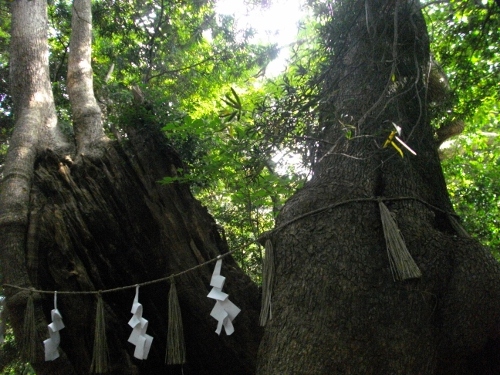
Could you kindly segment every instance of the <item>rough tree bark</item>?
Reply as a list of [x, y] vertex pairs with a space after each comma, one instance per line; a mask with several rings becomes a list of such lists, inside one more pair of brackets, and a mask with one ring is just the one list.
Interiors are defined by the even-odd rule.
[[[350, 0], [330, 4], [330, 20], [322, 29], [329, 61], [321, 77], [320, 124], [325, 145], [320, 151], [312, 180], [286, 204], [278, 218], [276, 229], [268, 235], [274, 244], [276, 273], [273, 294], [273, 318], [267, 325], [259, 351], [257, 374], [500, 374], [498, 355], [500, 327], [500, 267], [487, 250], [473, 239], [459, 236], [449, 216], [453, 211], [447, 193], [427, 112], [426, 68], [429, 63], [429, 45], [424, 21], [416, 2], [409, 0]], [[377, 198], [381, 197], [394, 215], [409, 251], [422, 273], [421, 278], [395, 282], [391, 274]], [[393, 127], [392, 122], [402, 127], [401, 137], [418, 155], [413, 156], [401, 146], [404, 157], [392, 146], [382, 148]]]
[[[75, 125], [76, 147], [68, 145], [59, 137], [48, 71], [48, 54], [46, 0], [19, 0], [12, 3], [11, 81], [16, 111], [16, 126], [5, 165], [0, 202], [0, 242], [3, 283], [19, 287], [63, 291], [97, 291], [144, 282], [184, 271], [228, 251], [226, 243], [222, 240], [210, 215], [191, 195], [187, 186], [176, 184], [161, 186], [156, 182], [166, 176], [174, 176], [181, 164], [174, 151], [167, 146], [157, 127], [137, 121], [136, 128], [127, 130], [127, 136], [121, 142], [104, 142], [99, 108], [95, 105], [90, 64], [90, 1], [74, 1], [68, 88]], [[165, 366], [168, 283], [155, 284], [141, 288], [141, 302], [149, 323], [148, 333], [155, 338], [147, 362], [133, 359], [133, 347], [126, 341], [131, 330], [128, 324], [134, 289], [104, 294], [107, 335], [112, 374], [213, 374], [254, 373], [256, 352], [262, 332], [257, 327], [258, 289], [228, 255], [224, 262], [223, 273], [228, 279], [225, 289], [231, 296], [231, 300], [243, 310], [235, 322], [238, 335], [218, 337], [214, 332], [217, 323], [209, 316], [214, 301], [207, 299], [212, 266], [206, 266], [176, 278], [185, 330], [188, 363], [183, 366]], [[42, 343], [48, 336], [47, 326], [53, 306], [53, 295], [34, 293], [37, 352], [32, 364], [38, 374], [88, 374], [91, 365], [96, 304], [94, 295], [59, 295], [58, 306], [66, 326], [61, 332], [60, 358], [45, 363]], [[23, 329], [23, 318], [29, 292], [6, 286], [7, 312], [18, 342], [28, 335]]]
[[[82, 158], [82, 162], [61, 173], [61, 157], [48, 150], [39, 156], [31, 195], [30, 224], [27, 253], [28, 268], [32, 283], [38, 289], [63, 291], [102, 290], [140, 283], [160, 278], [186, 270], [228, 251], [227, 244], [223, 241], [211, 216], [191, 195], [188, 186], [177, 184], [162, 186], [156, 182], [166, 176], [176, 176], [176, 169], [182, 167], [181, 161], [167, 144], [158, 130], [137, 122], [138, 128], [126, 130], [130, 138], [121, 144], [111, 142], [100, 159]], [[144, 317], [150, 321], [147, 333], [155, 338], [147, 361], [133, 359], [133, 346], [127, 342], [131, 329], [127, 324], [135, 289], [105, 294], [107, 337], [113, 374], [161, 374], [165, 373], [204, 374], [253, 374], [256, 354], [261, 332], [255, 329], [259, 305], [257, 288], [241, 271], [230, 256], [224, 259], [223, 274], [228, 278], [225, 290], [243, 311], [235, 323], [237, 332], [231, 336], [214, 334], [216, 322], [209, 316], [214, 301], [207, 298], [213, 264], [175, 278], [182, 312], [187, 350], [187, 364], [182, 367], [165, 365], [168, 281], [140, 288], [140, 300], [144, 307]], [[61, 345], [75, 374], [88, 374], [92, 357], [93, 329], [95, 317], [95, 296], [60, 295], [57, 302], [66, 326], [61, 332]], [[40, 362], [33, 364], [38, 373], [68, 374], [68, 368], [57, 367], [59, 359], [52, 363]], [[45, 316], [51, 310], [52, 296], [40, 300]]]

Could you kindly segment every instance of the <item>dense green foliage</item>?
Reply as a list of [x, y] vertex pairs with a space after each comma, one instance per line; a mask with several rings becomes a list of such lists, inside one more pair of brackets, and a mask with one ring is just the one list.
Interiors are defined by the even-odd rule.
[[468, 231], [486, 245], [490, 246], [496, 257], [500, 258], [500, 171], [500, 125], [499, 121], [500, 83], [500, 47], [497, 42], [500, 38], [500, 8], [494, 0], [470, 2], [462, 1], [438, 2], [424, 8], [428, 19], [433, 53], [442, 66], [448, 77], [451, 90], [448, 110], [439, 121], [446, 121], [455, 118], [462, 119], [466, 125], [463, 134], [447, 142], [442, 149], [444, 170], [452, 200]]
[[[105, 116], [105, 127], [110, 138], [122, 133], [125, 126], [141, 126], [141, 120], [161, 127], [186, 164], [181, 178], [165, 179], [161, 183], [190, 183], [195, 194], [210, 211], [222, 227], [231, 247], [241, 249], [235, 256], [244, 270], [258, 280], [262, 253], [255, 241], [263, 232], [273, 227], [275, 217], [283, 204], [306, 180], [320, 143], [317, 112], [318, 98], [313, 78], [321, 69], [324, 54], [315, 42], [323, 22], [322, 14], [329, 14], [328, 1], [307, 1], [315, 10], [299, 27], [296, 44], [292, 48], [292, 61], [284, 74], [269, 80], [261, 76], [266, 66], [279, 52], [276, 45], [260, 45], [253, 42], [254, 31], [237, 29], [234, 18], [215, 14], [215, 0], [150, 0], [138, 2], [111, 0], [94, 1], [94, 39], [93, 62], [96, 95]], [[443, 122], [461, 119], [467, 124], [464, 133], [443, 145], [443, 166], [452, 200], [468, 231], [491, 248], [500, 258], [500, 126], [499, 121], [500, 83], [500, 8], [494, 0], [471, 1], [451, 0], [447, 1], [423, 1], [434, 56], [448, 76], [450, 91], [434, 121], [437, 128]], [[50, 71], [60, 123], [67, 135], [72, 136], [70, 112], [66, 89], [66, 78], [71, 18], [71, 0], [53, 0], [49, 7], [50, 37]], [[8, 84], [9, 2], [0, 2], [0, 169], [13, 125]], [[143, 95], [142, 105], [134, 104], [133, 86]]]
[[[320, 144], [320, 131], [317, 127], [317, 91], [314, 84], [314, 76], [321, 68], [324, 55], [315, 42], [322, 24], [322, 15], [328, 14], [328, 4], [320, 1], [307, 2], [315, 12], [299, 27], [296, 44], [292, 48], [292, 61], [285, 74], [272, 79], [264, 79], [261, 73], [278, 52], [277, 46], [252, 44], [254, 30], [237, 30], [233, 17], [216, 14], [212, 0], [176, 2], [157, 0], [135, 3], [110, 0], [101, 0], [94, 3], [94, 44], [93, 59], [96, 95], [106, 117], [105, 126], [112, 137], [140, 114], [163, 129], [186, 163], [183, 180], [192, 184], [193, 190], [225, 229], [227, 237], [233, 247], [253, 242], [262, 232], [272, 227], [274, 218], [282, 204], [307, 179], [307, 172], [315, 160], [315, 151]], [[435, 125], [460, 118], [468, 125], [462, 135], [445, 144], [443, 165], [454, 204], [467, 229], [495, 251], [499, 248], [498, 168], [500, 153], [498, 146], [499, 56], [499, 16], [498, 7], [493, 0], [478, 2], [453, 1], [424, 3], [434, 56], [448, 76], [450, 91], [435, 120]], [[50, 69], [60, 123], [68, 135], [72, 133], [69, 106], [65, 87], [70, 29], [71, 1], [57, 0], [49, 5], [51, 64]], [[1, 2], [0, 117], [1, 154], [5, 153], [12, 123], [8, 85], [8, 4]], [[244, 268], [257, 277], [261, 251], [252, 245], [238, 255]], [[143, 94], [148, 108], [133, 106], [132, 86], [137, 86]]]
[[[312, 79], [321, 66], [322, 56], [314, 41], [328, 7], [326, 3], [309, 1], [317, 13], [302, 24], [297, 37], [299, 41], [293, 48], [293, 60], [285, 74], [271, 80], [262, 79], [259, 73], [278, 52], [277, 47], [252, 44], [253, 30], [237, 30], [233, 17], [216, 15], [213, 0], [175, 3], [167, 0], [154, 0], [138, 3], [104, 0], [94, 4], [94, 47], [93, 58], [96, 94], [106, 116], [105, 124], [111, 136], [136, 118], [138, 110], [163, 129], [186, 163], [183, 180], [190, 182], [195, 193], [209, 208], [224, 228], [232, 247], [252, 242], [264, 231], [272, 227], [274, 217], [283, 203], [304, 181], [318, 145], [317, 112], [317, 96]], [[448, 76], [451, 89], [444, 105], [435, 120], [436, 124], [459, 118], [468, 124], [464, 134], [446, 145], [444, 164], [452, 199], [468, 230], [496, 250], [499, 245], [498, 165], [500, 152], [498, 147], [499, 55], [496, 42], [499, 38], [499, 13], [495, 1], [477, 2], [451, 1], [424, 3], [434, 56]], [[57, 0], [49, 6], [51, 60], [50, 68], [61, 126], [71, 135], [71, 122], [65, 84], [70, 27], [71, 1]], [[4, 154], [12, 125], [8, 85], [8, 5], [2, 2], [0, 12], [1, 32], [0, 85], [1, 146]], [[253, 273], [257, 271], [261, 251], [248, 250], [239, 255], [243, 266]], [[132, 86], [140, 87], [149, 109], [133, 106]]]
[[9, 326], [6, 326], [5, 339], [1, 346], [0, 359], [0, 373], [3, 375], [34, 375], [35, 373], [31, 366], [20, 359], [19, 353], [20, 351], [14, 338], [12, 330]]

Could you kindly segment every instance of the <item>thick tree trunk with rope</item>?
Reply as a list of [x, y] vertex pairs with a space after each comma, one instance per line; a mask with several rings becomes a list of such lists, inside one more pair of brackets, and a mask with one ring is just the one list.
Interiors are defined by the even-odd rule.
[[[313, 179], [286, 204], [278, 218], [276, 229], [266, 236], [273, 244], [275, 256], [275, 281], [272, 293], [272, 319], [268, 321], [259, 352], [258, 375], [305, 374], [495, 374], [500, 372], [498, 356], [500, 325], [500, 267], [486, 249], [461, 231], [448, 197], [427, 112], [427, 84], [426, 69], [429, 65], [429, 47], [424, 20], [416, 4], [409, 0], [355, 0], [331, 4], [334, 20], [323, 28], [326, 54], [330, 53], [328, 65], [320, 79], [320, 123], [326, 146], [319, 151]], [[380, 201], [389, 208], [410, 254], [422, 276], [400, 277], [392, 271], [381, 216]], [[394, 128], [393, 122], [402, 129], [395, 135], [415, 152], [416, 157], [394, 137], [392, 143], [387, 141]]]
[[[101, 158], [94, 160], [83, 157], [79, 164], [66, 165], [60, 155], [47, 151], [39, 154], [32, 188], [27, 253], [27, 266], [33, 288], [44, 290], [58, 290], [58, 306], [66, 326], [61, 332], [61, 346], [75, 374], [87, 374], [92, 360], [97, 295], [66, 295], [60, 291], [95, 291], [131, 286], [182, 272], [228, 252], [227, 244], [222, 240], [215, 223], [204, 207], [194, 200], [187, 186], [179, 184], [159, 185], [158, 181], [166, 176], [177, 176], [176, 169], [182, 167], [182, 163], [157, 130], [139, 123], [140, 127], [127, 130], [128, 139], [121, 143], [110, 143]], [[135, 288], [103, 293], [110, 361], [110, 374], [161, 374], [165, 373], [204, 374], [253, 374], [260, 331], [255, 329], [259, 304], [257, 288], [228, 255], [223, 261], [223, 275], [228, 279], [224, 290], [242, 311], [235, 322], [236, 332], [230, 336], [214, 334], [217, 323], [210, 315], [215, 301], [207, 298], [214, 262], [175, 278], [183, 321], [188, 361], [183, 367], [165, 365], [168, 312], [169, 280], [140, 287], [140, 299], [144, 309], [143, 317], [149, 320], [148, 332], [154, 339], [148, 359], [143, 361], [133, 358], [134, 346], [126, 341], [132, 330], [128, 325]], [[39, 296], [39, 305], [46, 316], [47, 322], [40, 323], [38, 340], [40, 344], [45, 338], [48, 315], [53, 306], [53, 294]], [[67, 368], [59, 368], [60, 359], [44, 363], [42, 357], [34, 365], [38, 373], [69, 374]], [[7, 288], [10, 293], [17, 291]]]
[[[35, 342], [34, 353], [27, 353], [37, 374], [88, 374], [91, 367], [96, 319], [96, 292], [102, 290], [109, 360], [109, 374], [254, 374], [256, 354], [261, 332], [257, 327], [258, 289], [229, 256], [225, 256], [222, 273], [227, 279], [224, 290], [242, 311], [235, 322], [237, 334], [216, 336], [217, 322], [209, 315], [215, 301], [206, 298], [214, 263], [198, 266], [229, 251], [210, 215], [192, 196], [187, 186], [176, 183], [162, 186], [157, 181], [166, 176], [175, 176], [181, 162], [156, 128], [138, 122], [121, 141], [110, 142], [103, 135], [100, 114], [93, 95], [90, 62], [90, 1], [74, 1], [68, 88], [75, 124], [76, 145], [65, 143], [57, 132], [57, 123], [48, 72], [47, 22], [46, 1], [19, 0], [12, 3], [12, 82], [15, 108], [16, 126], [4, 170], [0, 204], [0, 244], [3, 282], [8, 316], [19, 344]], [[169, 280], [140, 287], [140, 300], [144, 308], [144, 318], [149, 320], [148, 334], [154, 338], [147, 361], [134, 359], [134, 346], [127, 341], [132, 329], [127, 325], [134, 297], [134, 285], [187, 271], [175, 278], [183, 321], [187, 363], [182, 365], [165, 365], [167, 335]], [[29, 289], [58, 292], [57, 305], [66, 327], [61, 330], [60, 357], [52, 361], [44, 361], [44, 340], [50, 338], [47, 326], [51, 320], [50, 312], [54, 307], [54, 293], [29, 293]], [[32, 296], [34, 300], [35, 337], [24, 326], [24, 315]], [[104, 291], [129, 285], [131, 288], [110, 292]], [[64, 294], [86, 291], [94, 294]]]

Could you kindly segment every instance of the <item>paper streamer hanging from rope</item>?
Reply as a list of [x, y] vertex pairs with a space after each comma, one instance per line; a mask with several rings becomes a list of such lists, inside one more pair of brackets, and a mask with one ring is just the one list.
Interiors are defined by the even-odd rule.
[[128, 324], [133, 330], [128, 340], [128, 341], [136, 346], [134, 353], [134, 357], [141, 359], [147, 359], [151, 345], [154, 338], [146, 333], [148, 325], [148, 321], [142, 317], [143, 311], [142, 305], [138, 302], [139, 294], [139, 286], [136, 286], [136, 292], [134, 300], [131, 311], [133, 315]]
[[241, 311], [237, 306], [228, 299], [228, 294], [221, 292], [225, 282], [225, 277], [221, 276], [222, 259], [218, 259], [216, 263], [210, 283], [212, 289], [206, 297], [216, 300], [216, 304], [212, 310], [210, 315], [218, 321], [216, 332], [220, 336], [223, 326], [227, 335], [231, 335], [234, 331], [234, 327], [232, 322]]
[[48, 329], [50, 338], [43, 341], [44, 346], [45, 350], [45, 361], [53, 361], [59, 357], [59, 353], [58, 349], [60, 342], [60, 336], [59, 331], [65, 327], [64, 323], [63, 323], [61, 314], [57, 308], [57, 292], [54, 292], [54, 308], [51, 312], [52, 323], [48, 324]]

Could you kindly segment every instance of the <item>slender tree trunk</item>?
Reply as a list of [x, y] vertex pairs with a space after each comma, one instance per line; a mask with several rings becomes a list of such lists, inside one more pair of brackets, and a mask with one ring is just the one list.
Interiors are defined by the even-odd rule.
[[[26, 235], [29, 226], [30, 194], [33, 178], [33, 170], [37, 153], [41, 149], [48, 147], [61, 150], [67, 147], [58, 132], [56, 116], [48, 69], [47, 21], [46, 1], [34, 1], [20, 0], [12, 3], [11, 58], [10, 62], [12, 91], [14, 104], [15, 126], [5, 164], [0, 197], [0, 237], [2, 265], [2, 277], [4, 283], [28, 287], [32, 287], [31, 276], [27, 273], [25, 253], [27, 244]], [[15, 334], [20, 338], [27, 334], [23, 329], [23, 311], [25, 310], [28, 292], [5, 288], [7, 300], [6, 306]], [[36, 328], [37, 338], [41, 340], [47, 333], [46, 323], [37, 304], [38, 318]], [[65, 356], [62, 351], [60, 365], [68, 375], [72, 373]], [[35, 300], [39, 300], [40, 296], [35, 294]]]
[[74, 0], [72, 10], [72, 29], [70, 41], [70, 49], [68, 65], [68, 75], [67, 80], [69, 96], [72, 108], [73, 121], [73, 125], [77, 146], [77, 155], [86, 154], [84, 155], [98, 157], [102, 152], [102, 142], [106, 139], [103, 131], [102, 124], [101, 111], [94, 96], [93, 85], [93, 74], [91, 63], [92, 23], [91, 0]]
[[[486, 374], [500, 371], [492, 349], [498, 346], [500, 315], [500, 268], [488, 251], [471, 238], [460, 237], [452, 220], [453, 215], [427, 114], [425, 69], [429, 61], [429, 45], [423, 18], [414, 1], [393, 0], [353, 1], [332, 4], [334, 19], [322, 28], [326, 53], [330, 60], [321, 77], [322, 100], [320, 105], [322, 137], [329, 143], [319, 153], [313, 179], [285, 205], [270, 236], [274, 245], [276, 271], [272, 302], [272, 320], [268, 322], [260, 348], [257, 373], [262, 375], [287, 374]], [[391, 272], [378, 198], [387, 205], [422, 276], [402, 281], [395, 281]], [[416, 157], [395, 140], [403, 155], [391, 144], [384, 148], [384, 144], [393, 128], [393, 123], [403, 128], [399, 137], [417, 153]]]
[[0, 232], [3, 254], [3, 259], [9, 259], [9, 264], [4, 266], [2, 274], [5, 282], [26, 286], [30, 285], [28, 276], [25, 271], [23, 258], [29, 207], [29, 197], [32, 181], [35, 158], [44, 130], [53, 128], [56, 121], [52, 94], [48, 74], [48, 60], [46, 4], [42, 1], [16, 1], [12, 5], [11, 62], [12, 92], [16, 123], [5, 165], [0, 202], [1, 206], [0, 221], [2, 228]]

